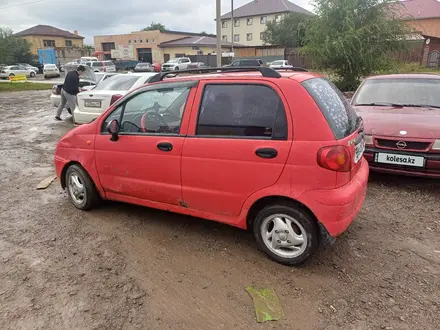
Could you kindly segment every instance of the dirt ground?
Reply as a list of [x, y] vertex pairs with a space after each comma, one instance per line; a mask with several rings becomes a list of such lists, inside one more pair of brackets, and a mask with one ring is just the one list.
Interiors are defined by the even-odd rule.
[[[356, 220], [329, 251], [321, 251], [302, 267], [290, 268], [272, 262], [257, 250], [251, 234], [231, 227], [199, 219], [128, 205], [109, 203], [91, 212], [79, 212], [70, 202], [56, 180], [47, 190], [37, 191], [36, 186], [41, 180], [54, 173], [53, 154], [57, 139], [74, 126], [66, 113], [64, 122], [53, 121], [54, 110], [49, 103], [49, 91], [20, 93], [0, 93], [0, 329], [440, 329], [440, 181], [376, 175], [371, 176], [366, 203]], [[251, 299], [244, 289], [250, 285], [261, 288], [274, 288], [279, 296], [285, 312], [285, 320], [261, 324], [256, 323]]]

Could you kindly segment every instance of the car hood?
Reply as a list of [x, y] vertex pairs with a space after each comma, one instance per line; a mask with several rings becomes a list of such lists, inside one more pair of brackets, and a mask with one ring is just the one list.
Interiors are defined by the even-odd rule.
[[362, 117], [364, 124], [365, 133], [373, 135], [402, 137], [401, 131], [406, 131], [405, 137], [412, 138], [440, 139], [440, 109], [407, 107], [401, 108], [370, 106], [354, 106], [358, 115]]

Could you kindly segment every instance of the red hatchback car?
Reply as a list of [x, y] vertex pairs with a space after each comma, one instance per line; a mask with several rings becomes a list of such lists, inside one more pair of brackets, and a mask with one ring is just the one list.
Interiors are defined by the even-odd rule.
[[368, 164], [362, 156], [365, 147], [360, 119], [338, 90], [328, 80], [306, 72], [278, 72], [267, 67], [251, 68], [217, 68], [204, 71], [215, 73], [164, 79], [169, 73], [158, 74], [149, 84], [129, 93], [110, 107], [107, 111], [92, 123], [75, 128], [61, 139], [55, 152], [55, 166], [63, 188], [67, 188], [70, 199], [77, 208], [85, 210], [92, 208], [101, 198], [146, 206], [217, 221], [245, 229], [251, 229], [260, 247], [269, 257], [283, 264], [298, 264], [307, 259], [320, 243], [328, 245], [349, 226], [361, 207], [365, 198], [369, 171]]
[[440, 76], [429, 74], [395, 74], [372, 77], [365, 80], [352, 99], [352, 104], [363, 119], [365, 127], [366, 147], [365, 157], [369, 162], [372, 170], [383, 172], [436, 178], [440, 178]]

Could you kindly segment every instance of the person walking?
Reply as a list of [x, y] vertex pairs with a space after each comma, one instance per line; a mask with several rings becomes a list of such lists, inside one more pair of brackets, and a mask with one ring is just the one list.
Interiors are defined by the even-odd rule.
[[85, 74], [86, 70], [83, 65], [79, 65], [76, 69], [67, 73], [61, 92], [61, 102], [57, 110], [55, 118], [56, 120], [61, 121], [61, 115], [64, 108], [71, 109], [72, 112], [75, 108], [75, 103], [76, 95], [80, 92], [79, 85], [79, 78]]

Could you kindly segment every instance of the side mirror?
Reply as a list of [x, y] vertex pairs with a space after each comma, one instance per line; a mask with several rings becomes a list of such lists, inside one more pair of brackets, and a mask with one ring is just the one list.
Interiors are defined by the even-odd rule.
[[118, 120], [114, 119], [107, 125], [107, 130], [111, 135], [111, 136], [110, 140], [114, 142], [118, 140], [118, 135], [120, 128]]

